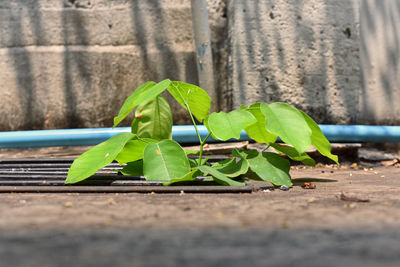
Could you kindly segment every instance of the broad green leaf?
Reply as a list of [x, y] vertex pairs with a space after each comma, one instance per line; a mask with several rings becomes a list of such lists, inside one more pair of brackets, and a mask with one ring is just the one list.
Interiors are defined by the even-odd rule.
[[266, 117], [266, 126], [269, 131], [274, 134], [278, 135], [285, 143], [293, 145], [299, 153], [303, 153], [310, 147], [311, 143], [311, 130], [300, 111], [293, 107], [287, 104], [278, 102], [276, 103], [268, 104], [262, 103], [260, 107], [262, 111]]
[[199, 153], [199, 150], [184, 150], [186, 155], [197, 154]]
[[196, 172], [196, 170], [192, 170], [194, 171], [191, 171], [181, 178], [170, 179], [172, 180], [165, 182], [163, 182], [164, 187], [165, 186], [168, 186], [175, 183], [182, 182], [194, 181], [196, 178], [196, 176], [194, 175]]
[[121, 170], [120, 171], [123, 175], [130, 176], [143, 176], [143, 161], [141, 160], [137, 160], [139, 161], [130, 162]]
[[154, 98], [166, 89], [171, 82], [168, 78], [156, 84], [156, 83], [152, 82], [147, 82], [136, 89], [125, 101], [119, 112], [117, 117], [114, 118], [114, 123], [113, 127], [116, 127], [134, 108], [138, 105], [142, 103], [150, 100]]
[[180, 145], [174, 141], [166, 139], [168, 140], [163, 140], [157, 143], [152, 143], [147, 145], [144, 151], [143, 165], [144, 175], [147, 180], [169, 180], [183, 177], [190, 172], [190, 165], [187, 157], [184, 151]]
[[198, 167], [198, 161], [196, 159], [188, 158], [191, 169], [192, 168]]
[[212, 167], [225, 175], [229, 177], [237, 177], [243, 174], [247, 173], [249, 166], [247, 160], [243, 159], [241, 159], [237, 162], [236, 163], [236, 158], [230, 158], [232, 159], [227, 159], [216, 163], [212, 165]]
[[[193, 168], [200, 166], [199, 165], [198, 159], [193, 159], [189, 158], [189, 162], [192, 169]], [[208, 162], [208, 160], [211, 158], [209, 157], [205, 158], [202, 158], [202, 161], [200, 165], [211, 165]]]
[[324, 135], [316, 122], [310, 117], [305, 113], [302, 110], [301, 112], [312, 132], [312, 145], [323, 155], [329, 158], [339, 164], [338, 160], [338, 156], [331, 153], [331, 145]]
[[259, 143], [264, 143], [268, 144], [273, 143], [277, 140], [277, 135], [269, 132], [266, 127], [266, 118], [260, 107], [261, 107], [262, 103], [256, 103], [249, 106], [246, 110], [249, 112], [256, 118], [257, 122], [257, 123], [251, 125], [245, 128], [245, 130], [249, 137]]
[[165, 98], [161, 95], [158, 96], [150, 100], [143, 103], [138, 106], [135, 112], [135, 118], [132, 123], [132, 133], [136, 133], [138, 137], [143, 138], [151, 138], [156, 140], [171, 139], [172, 135], [172, 113], [169, 105]]
[[250, 169], [259, 176], [262, 180], [270, 182], [277, 186], [285, 185], [289, 187], [293, 185], [292, 184], [289, 172], [290, 170], [290, 162], [277, 154], [269, 152], [264, 152], [260, 153], [255, 150], [241, 152], [246, 154], [246, 158], [249, 163]]
[[85, 179], [95, 174], [97, 170], [104, 167], [112, 162], [123, 148], [127, 142], [135, 136], [134, 134], [130, 133], [121, 133], [112, 137], [106, 141], [97, 145], [85, 152], [80, 156], [76, 159], [75, 159], [70, 168], [65, 183], [68, 184], [76, 183]]
[[186, 109], [190, 108], [189, 112], [191, 112], [198, 121], [202, 122], [207, 116], [209, 112], [211, 104], [211, 100], [209, 96], [206, 91], [199, 87], [194, 85], [182, 82], [177, 81], [173, 81], [168, 87], [167, 89], [169, 92], [176, 100], [183, 107]]
[[297, 161], [299, 161], [308, 166], [315, 166], [316, 163], [315, 162], [307, 153], [300, 153], [294, 148], [289, 146], [285, 146], [277, 144], [271, 144], [271, 145], [277, 152], [285, 154], [291, 159]]
[[241, 151], [236, 148], [235, 147], [232, 151], [232, 155], [235, 157], [242, 158], [240, 159], [245, 159], [247, 158], [247, 154], [243, 151], [246, 151], [244, 150]]
[[244, 182], [240, 182], [233, 180], [229, 178], [219, 171], [209, 166], [203, 165], [198, 167], [200, 171], [210, 174], [216, 182], [224, 185], [235, 186], [244, 186], [245, 184]]
[[242, 110], [235, 110], [228, 113], [222, 112], [216, 113], [212, 113], [206, 120], [205, 125], [214, 138], [225, 141], [232, 138], [239, 139], [241, 131], [252, 124], [257, 122], [256, 118], [249, 112]]
[[126, 143], [124, 147], [120, 152], [115, 159], [120, 164], [122, 164], [139, 160], [143, 158], [143, 153], [145, 148], [150, 142], [154, 143], [158, 141], [156, 140], [146, 138], [142, 138], [144, 139], [133, 140]]

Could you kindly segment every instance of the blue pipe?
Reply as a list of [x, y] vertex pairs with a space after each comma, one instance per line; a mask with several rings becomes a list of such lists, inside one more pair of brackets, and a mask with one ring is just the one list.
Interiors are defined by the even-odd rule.
[[[97, 144], [109, 138], [118, 133], [130, 131], [130, 127], [121, 127], [117, 128], [96, 128], [74, 129], [42, 130], [0, 132], [0, 148], [19, 148], [38, 147], [61, 146], [87, 146]], [[332, 142], [400, 142], [400, 126], [381, 126], [359, 125], [319, 125], [327, 139]], [[193, 125], [179, 125], [173, 127], [173, 139], [180, 143], [197, 143], [198, 139]], [[198, 126], [199, 132], [202, 138], [203, 138], [209, 133], [204, 125]], [[249, 136], [242, 130], [240, 140], [249, 140]], [[209, 142], [218, 142], [210, 137]]]

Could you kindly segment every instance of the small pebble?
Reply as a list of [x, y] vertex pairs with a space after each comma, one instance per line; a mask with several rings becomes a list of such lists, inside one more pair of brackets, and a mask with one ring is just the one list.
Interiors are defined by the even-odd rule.
[[111, 226], [112, 226], [113, 222], [111, 219], [109, 219], [104, 222], [104, 226], [108, 227]]
[[182, 189], [180, 192], [180, 195], [185, 195], [185, 193]]
[[288, 191], [289, 189], [289, 187], [285, 185], [282, 185], [280, 188], [280, 190], [284, 191]]
[[283, 221], [280, 223], [280, 227], [284, 229], [290, 228], [289, 227], [289, 223], [287, 221]]
[[114, 205], [117, 203], [111, 198], [108, 199], [108, 204], [110, 205]]
[[346, 208], [351, 208], [352, 209], [356, 208], [357, 204], [356, 203], [352, 203], [348, 204], [350, 203], [345, 203], [344, 206]]
[[71, 202], [66, 202], [64, 206], [67, 208], [71, 208], [73, 206]]
[[313, 203], [316, 199], [313, 197], [309, 199], [308, 198], [307, 203]]
[[350, 203], [349, 206], [349, 208], [354, 208], [358, 205], [355, 203]]
[[268, 193], [272, 191], [268, 189], [267, 189], [265, 189], [262, 191]]

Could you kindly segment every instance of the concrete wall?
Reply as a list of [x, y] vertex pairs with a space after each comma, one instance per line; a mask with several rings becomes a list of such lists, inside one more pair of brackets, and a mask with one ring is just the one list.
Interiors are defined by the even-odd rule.
[[400, 1], [396, 0], [387, 0], [383, 1], [375, 0], [362, 1], [360, 16], [361, 52], [361, 67], [362, 80], [361, 91], [359, 95], [359, 119], [360, 123], [400, 124]]
[[[157, 81], [167, 78], [197, 83], [197, 78], [189, 0], [0, 0], [0, 130], [42, 129], [109, 126], [122, 103], [135, 87], [147, 80]], [[398, 37], [399, 13], [399, 0], [208, 0], [220, 109], [226, 110], [258, 101], [285, 101], [305, 110], [321, 123], [400, 123], [399, 58], [400, 41]], [[185, 112], [174, 103], [175, 123], [187, 123]]]
[[283, 101], [295, 105], [310, 114], [320, 123], [357, 124], [400, 124], [400, 0], [266, 0], [262, 1], [252, 0], [230, 0], [228, 6], [229, 37], [231, 49], [229, 67], [229, 87], [232, 92], [233, 107], [258, 101]]
[[[148, 80], [159, 81], [166, 78], [197, 83], [197, 76], [192, 31], [190, 1], [170, 0], [144, 1], [108, 0], [0, 0], [0, 107], [0, 130], [94, 127], [110, 126], [125, 98], [139, 85]], [[223, 3], [210, 1], [210, 10], [215, 47], [224, 39], [220, 34], [220, 27], [224, 28]], [[174, 104], [177, 123], [189, 122], [183, 109]]]
[[357, 109], [357, 100], [360, 88], [359, 41], [359, 30], [357, 1], [349, 0], [315, 0], [311, 1], [293, 0], [270, 0], [262, 1], [252, 0], [246, 1], [232, 0], [228, 7], [230, 26], [230, 39], [232, 49], [230, 67], [230, 87], [233, 91], [233, 106], [237, 107], [243, 103], [248, 104], [262, 100], [267, 102], [282, 101], [295, 105], [309, 113], [320, 123], [356, 123]]

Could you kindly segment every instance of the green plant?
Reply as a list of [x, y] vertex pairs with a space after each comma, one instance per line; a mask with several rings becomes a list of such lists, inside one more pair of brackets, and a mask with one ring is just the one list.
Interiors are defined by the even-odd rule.
[[[246, 107], [242, 105], [238, 110], [234, 110], [228, 113], [222, 112], [209, 114], [211, 100], [207, 93], [199, 87], [186, 83], [167, 79], [158, 83], [148, 82], [140, 86], [126, 100], [114, 120], [114, 127], [118, 125], [126, 116], [136, 108], [131, 133], [121, 133], [94, 147], [84, 153], [74, 161], [69, 170], [66, 184], [79, 182], [93, 175], [98, 170], [115, 160], [121, 164], [126, 164], [120, 172], [125, 175], [143, 175], [148, 180], [163, 180], [165, 185], [181, 182], [195, 181], [197, 176], [207, 176], [205, 180], [212, 181], [225, 185], [244, 185], [243, 176], [253, 179], [268, 181], [277, 186], [283, 185], [292, 186], [290, 175], [290, 162], [278, 154], [285, 154], [291, 159], [311, 166], [315, 165], [315, 161], [305, 152], [312, 145], [323, 155], [338, 163], [338, 159], [336, 155], [331, 154], [331, 146], [316, 123], [305, 113], [285, 103], [256, 103]], [[168, 91], [181, 106], [187, 110], [198, 136], [200, 147], [199, 151], [186, 151], [176, 142], [172, 140], [172, 114], [169, 104], [161, 94], [164, 90]], [[203, 157], [203, 148], [210, 136], [215, 139], [225, 141], [233, 138], [239, 139], [241, 130], [245, 130], [249, 137], [255, 141], [266, 145], [266, 149], [262, 153], [255, 150], [245, 151], [233, 150], [232, 157], [211, 165]], [[196, 120], [208, 127], [209, 134], [204, 138], [200, 136], [197, 125]], [[272, 148], [278, 153], [264, 152], [268, 147]], [[197, 160], [188, 157], [188, 154], [198, 154]], [[290, 146], [277, 143], [278, 137], [284, 142]]]

